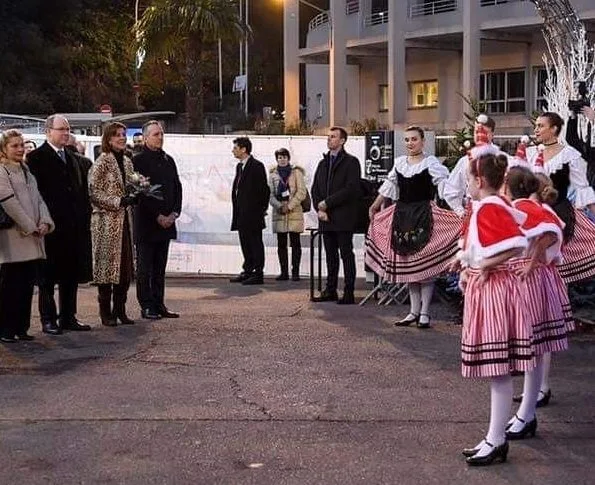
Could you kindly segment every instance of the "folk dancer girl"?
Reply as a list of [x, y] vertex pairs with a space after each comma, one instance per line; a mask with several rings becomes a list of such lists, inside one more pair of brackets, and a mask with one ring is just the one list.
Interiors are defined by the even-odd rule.
[[520, 276], [525, 305], [530, 312], [533, 329], [533, 342], [536, 359], [536, 365], [533, 370], [525, 373], [522, 401], [515, 415], [509, 422], [506, 434], [508, 440], [523, 439], [529, 435], [535, 436], [537, 427], [536, 410], [543, 377], [544, 361], [549, 373], [550, 353], [568, 349], [567, 333], [574, 327], [567, 291], [556, 266], [561, 258], [564, 224], [550, 207], [541, 203], [539, 195], [540, 183], [536, 176], [528, 168], [514, 167], [508, 172], [505, 193], [512, 201], [513, 206], [528, 216], [522, 228], [529, 241], [529, 245], [523, 256], [511, 262], [511, 269]]
[[491, 408], [489, 429], [485, 438], [475, 447], [463, 450], [469, 466], [489, 465], [497, 461], [506, 462], [509, 447], [505, 432], [512, 405], [513, 387], [511, 372], [516, 371], [530, 372], [535, 365], [532, 344], [532, 328], [526, 311], [517, 276], [508, 270], [507, 261], [520, 255], [527, 246], [527, 240], [519, 227], [526, 219], [525, 214], [515, 209], [497, 194], [503, 183], [508, 163], [506, 156], [477, 152], [470, 159], [468, 175], [469, 192], [473, 200], [472, 212], [464, 237], [463, 248], [457, 255], [463, 270], [461, 274], [461, 283], [465, 296], [462, 336], [462, 375], [469, 378], [489, 378], [491, 390]]
[[[414, 323], [420, 328], [428, 328], [430, 324], [429, 309], [433, 292], [434, 278], [446, 270], [450, 260], [457, 252], [457, 242], [461, 228], [461, 219], [452, 212], [438, 208], [434, 201], [436, 194], [442, 198], [445, 183], [449, 175], [448, 169], [435, 157], [426, 155], [423, 151], [424, 143], [424, 131], [418, 127], [408, 127], [405, 132], [405, 145], [408, 155], [398, 157], [386, 180], [379, 190], [379, 195], [370, 207], [369, 214], [371, 222], [366, 239], [366, 264], [385, 281], [408, 284], [410, 303], [410, 311], [406, 317], [396, 322], [395, 326], [407, 326]], [[397, 203], [381, 211], [382, 204], [389, 198]]]

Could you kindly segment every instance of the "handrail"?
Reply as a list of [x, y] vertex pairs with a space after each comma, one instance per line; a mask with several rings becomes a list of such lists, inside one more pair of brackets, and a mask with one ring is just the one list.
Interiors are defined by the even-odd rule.
[[359, 0], [346, 0], [346, 14], [349, 15], [354, 14], [359, 12]]
[[330, 15], [329, 11], [325, 11], [325, 12], [320, 13], [313, 18], [312, 19], [309, 23], [308, 28], [309, 31], [311, 31], [322, 25], [326, 24], [330, 22]]
[[488, 6], [494, 6], [503, 4], [517, 2], [526, 1], [528, 0], [481, 0], [479, 5], [483, 7]]
[[409, 17], [412, 18], [450, 12], [457, 10], [457, 0], [433, 0], [435, 1], [421, 3], [413, 2], [410, 3], [409, 12]]
[[388, 11], [384, 11], [380, 12], [376, 12], [372, 14], [368, 15], [364, 17], [364, 26], [368, 27], [371, 26], [380, 25], [388, 22], [389, 20]]

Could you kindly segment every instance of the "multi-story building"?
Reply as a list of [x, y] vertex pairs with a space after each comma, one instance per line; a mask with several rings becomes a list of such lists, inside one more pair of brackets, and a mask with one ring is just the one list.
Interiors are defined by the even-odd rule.
[[[351, 120], [373, 118], [385, 125], [397, 127], [407, 124], [418, 124], [439, 131], [461, 125], [466, 107], [458, 93], [485, 101], [488, 112], [497, 117], [500, 133], [512, 132], [528, 126], [531, 113], [542, 107], [545, 75], [543, 56], [547, 48], [541, 32], [542, 21], [530, 0], [329, 0], [328, 9], [314, 16], [309, 22], [305, 45], [299, 46], [299, 0], [284, 0], [285, 108], [287, 121], [299, 119], [300, 100], [305, 101], [307, 120], [321, 128], [336, 125], [348, 126]], [[595, 0], [570, 0], [592, 39], [595, 31]], [[300, 64], [305, 64], [305, 93], [300, 91]]]

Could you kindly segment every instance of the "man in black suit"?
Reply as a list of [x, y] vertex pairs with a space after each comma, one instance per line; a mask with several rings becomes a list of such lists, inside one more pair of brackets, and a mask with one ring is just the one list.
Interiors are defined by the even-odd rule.
[[[353, 236], [358, 218], [358, 209], [361, 197], [360, 192], [361, 167], [358, 159], [345, 151], [344, 145], [347, 140], [347, 133], [342, 127], [332, 127], [329, 132], [327, 143], [329, 150], [319, 163], [315, 173], [312, 188], [312, 201], [318, 212], [319, 227], [323, 235], [327, 267], [327, 286], [315, 301], [335, 301], [339, 304], [355, 304], [354, 291], [356, 272], [355, 258], [353, 250]], [[344, 292], [342, 298], [338, 298], [337, 292], [339, 265], [339, 252], [343, 263], [344, 275]]]
[[[92, 265], [90, 223], [91, 208], [89, 199], [87, 177], [89, 166], [83, 163], [69, 151], [65, 149], [69, 139], [70, 127], [66, 118], [60, 115], [52, 115], [46, 119], [46, 142], [27, 156], [29, 169], [36, 178], [40, 193], [47, 205], [55, 224], [55, 231], [45, 237], [45, 243], [47, 258], [40, 271], [39, 286], [39, 309], [43, 332], [55, 335], [62, 333], [62, 330], [90, 330], [90, 326], [80, 323], [76, 317], [78, 284], [90, 281], [92, 277]], [[54, 290], [57, 283], [59, 291], [59, 315], [54, 297]]]
[[240, 282], [245, 285], [256, 285], [263, 284], [263, 274], [265, 258], [262, 232], [265, 227], [265, 217], [269, 202], [270, 190], [268, 185], [265, 167], [262, 163], [251, 156], [252, 144], [249, 138], [245, 137], [235, 138], [232, 152], [235, 158], [239, 160], [232, 188], [232, 220], [231, 231], [238, 231], [242, 253], [244, 258], [243, 269], [242, 273], [229, 281], [234, 282]]
[[134, 236], [137, 258], [137, 297], [141, 310], [142, 318], [154, 320], [162, 318], [178, 318], [179, 314], [168, 309], [164, 304], [165, 276], [170, 241], [177, 238], [175, 222], [181, 213], [182, 203], [182, 187], [174, 159], [163, 151], [164, 133], [163, 129], [158, 121], [152, 120], [143, 125], [144, 148], [133, 159], [135, 171], [150, 179], [150, 183], [161, 185], [163, 200], [147, 197], [140, 197], [139, 202], [134, 211]]

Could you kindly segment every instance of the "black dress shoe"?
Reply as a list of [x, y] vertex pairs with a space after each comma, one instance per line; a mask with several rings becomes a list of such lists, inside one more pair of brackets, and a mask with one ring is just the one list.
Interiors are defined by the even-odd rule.
[[16, 337], [2, 336], [0, 338], [0, 342], [5, 343], [16, 343], [17, 341]]
[[181, 317], [179, 313], [168, 310], [166, 306], [159, 308], [158, 314], [163, 318], [177, 318]]
[[48, 322], [46, 323], [42, 323], [42, 332], [47, 334], [54, 335], [58, 335], [62, 334], [62, 329], [54, 322]]
[[527, 422], [515, 415], [515, 418], [525, 425], [518, 431], [510, 431], [510, 424], [505, 433], [508, 440], [520, 440], [525, 438], [530, 435], [531, 437], [535, 437], [537, 426], [537, 422], [536, 418], [535, 418], [529, 422]]
[[300, 275], [298, 274], [293, 274], [291, 278], [292, 281], [300, 281]]
[[406, 317], [401, 320], [394, 322], [395, 327], [396, 326], [408, 326], [412, 324], [413, 323], [417, 323], [419, 319], [419, 315], [413, 314], [414, 313], [409, 313]]
[[[417, 320], [417, 324], [416, 324], [418, 328], [425, 329], [430, 328], [430, 317], [431, 316], [421, 313]], [[422, 321], [422, 316], [426, 318]]]
[[161, 319], [161, 316], [156, 312], [150, 309], [144, 309], [142, 310], [141, 311], [141, 318], [151, 320], [157, 320]]
[[238, 276], [230, 278], [230, 280], [229, 281], [233, 283], [240, 283], [244, 281], [250, 277], [251, 275], [248, 273], [241, 272]]
[[494, 446], [487, 442], [485, 443], [492, 447], [492, 451], [488, 454], [484, 456], [478, 457], [477, 454], [467, 457], [466, 461], [469, 466], [488, 466], [492, 464], [497, 461], [504, 463], [506, 460], [509, 449], [509, 445], [506, 440], [502, 445], [498, 446]]
[[274, 279], [277, 281], [288, 281], [289, 279], [289, 275], [285, 273], [285, 274], [283, 273], [281, 274]]
[[263, 275], [259, 274], [254, 274], [243, 281], [242, 280], [242, 285], [260, 285], [264, 284], [264, 282]]
[[[538, 399], [536, 403], [536, 407], [539, 408], [547, 406], [552, 396], [551, 390], [544, 392], [540, 390]], [[523, 396], [523, 394], [520, 394], [513, 397], [513, 401], [518, 403], [522, 402]]]
[[73, 321], [61, 323], [60, 326], [63, 330], [78, 331], [89, 331], [91, 330], [91, 326], [83, 323], [75, 319]]
[[21, 334], [17, 335], [17, 339], [21, 341], [32, 341], [36, 338], [35, 337], [26, 333]]
[[345, 292], [341, 298], [337, 300], [336, 304], [343, 305], [348, 305], [355, 304], [355, 300], [354, 295], [352, 292]]
[[316, 302], [322, 302], [337, 301], [338, 297], [337, 292], [332, 290], [324, 289], [320, 294], [320, 296], [314, 298], [313, 301]]

